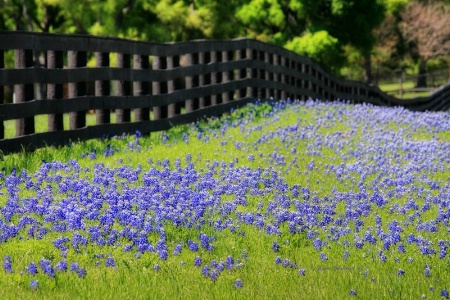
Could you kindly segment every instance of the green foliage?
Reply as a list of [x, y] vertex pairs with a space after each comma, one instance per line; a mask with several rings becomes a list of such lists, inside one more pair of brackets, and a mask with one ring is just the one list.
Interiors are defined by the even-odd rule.
[[396, 14], [404, 8], [404, 6], [411, 0], [385, 0], [383, 1], [386, 9], [386, 12], [389, 14]]
[[286, 48], [299, 54], [307, 56], [315, 60], [325, 66], [332, 66], [332, 71], [337, 71], [337, 69], [343, 62], [343, 57], [341, 53], [340, 45], [338, 39], [332, 36], [326, 30], [321, 30], [321, 31], [310, 33], [309, 32], [302, 36], [294, 38], [285, 45]]
[[241, 6], [237, 11], [236, 17], [245, 27], [247, 36], [268, 42], [284, 45], [290, 39], [296, 36], [300, 36], [306, 27], [304, 10], [302, 1], [298, 0], [285, 1], [277, 0], [253, 0]]

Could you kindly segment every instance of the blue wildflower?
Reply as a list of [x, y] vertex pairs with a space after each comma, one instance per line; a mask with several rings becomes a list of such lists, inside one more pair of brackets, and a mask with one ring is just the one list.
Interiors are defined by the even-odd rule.
[[194, 266], [199, 267], [202, 265], [202, 258], [197, 256], [194, 258]]
[[116, 265], [113, 257], [107, 257], [106, 260], [106, 266], [109, 267], [115, 267]]
[[235, 287], [238, 288], [239, 288], [243, 287], [243, 283], [242, 280], [238, 279], [235, 281]]
[[282, 262], [282, 258], [278, 256], [277, 255], [275, 262], [277, 264], [281, 264]]
[[209, 267], [205, 265], [202, 269], [202, 273], [204, 277], [207, 277], [209, 273], [210, 268]]
[[229, 270], [231, 270], [233, 268], [234, 264], [234, 259], [230, 256], [228, 256], [226, 260], [226, 265]]
[[212, 281], [215, 282], [217, 280], [219, 273], [218, 274], [217, 270], [211, 270], [213, 271], [209, 272], [209, 276]]
[[70, 270], [71, 272], [75, 272], [75, 273], [77, 272], [79, 268], [79, 264], [75, 262], [72, 262], [71, 265]]
[[12, 268], [12, 264], [11, 257], [7, 255], [6, 255], [3, 260], [3, 267], [6, 273], [11, 273], [13, 272]]
[[38, 289], [39, 283], [38, 285], [38, 280], [31, 280], [30, 283], [30, 287], [33, 291], [34, 290]]
[[28, 267], [27, 270], [28, 273], [33, 276], [34, 275], [38, 273], [38, 269], [36, 264], [33, 262], [31, 262]]
[[80, 278], [84, 278], [86, 276], [87, 272], [84, 268], [79, 268], [77, 272], [78, 277]]
[[273, 242], [272, 246], [272, 250], [275, 252], [279, 252], [280, 247], [278, 243], [276, 242], [277, 241]]
[[65, 272], [65, 270], [66, 272], [68, 268], [67, 266], [67, 262], [65, 260], [61, 260], [56, 266], [57, 270]]
[[344, 258], [343, 258], [345, 262], [348, 258], [349, 256], [349, 254], [350, 254], [348, 250], [345, 250], [344, 253]]
[[446, 299], [450, 298], [449, 297], [449, 293], [448, 290], [444, 289], [442, 289], [440, 295]]

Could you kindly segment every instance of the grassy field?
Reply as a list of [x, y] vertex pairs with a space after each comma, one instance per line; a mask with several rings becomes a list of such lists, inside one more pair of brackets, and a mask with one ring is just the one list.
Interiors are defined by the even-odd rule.
[[95, 140], [56, 149], [51, 147], [38, 150], [32, 154], [22, 153], [1, 157], [0, 190], [0, 254], [3, 264], [0, 273], [0, 299], [346, 299], [354, 297], [364, 299], [448, 299], [450, 276], [449, 246], [450, 190], [450, 115], [446, 113], [416, 113], [401, 108], [309, 102], [250, 105], [224, 118], [177, 128], [143, 137], [138, 133], [102, 141]]
[[402, 88], [405, 90], [402, 95], [401, 95], [399, 91], [400, 89], [400, 85], [397, 81], [397, 83], [387, 82], [389, 83], [379, 83], [379, 89], [386, 93], [397, 98], [405, 99], [409, 99], [419, 97], [425, 97], [430, 95], [430, 92], [410, 92], [406, 90], [411, 89], [415, 87], [415, 82], [411, 81], [407, 81], [402, 84]]

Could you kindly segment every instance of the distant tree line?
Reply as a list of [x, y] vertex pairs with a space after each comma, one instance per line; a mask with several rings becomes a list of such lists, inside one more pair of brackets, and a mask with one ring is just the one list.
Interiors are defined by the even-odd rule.
[[[370, 84], [373, 80], [372, 63], [387, 69], [394, 70], [410, 65], [416, 66], [419, 72], [426, 73], [428, 64], [449, 66], [450, 51], [450, 0], [263, 0], [102, 0], [1, 0], [0, 5], [0, 30], [24, 30], [44, 32], [89, 34], [158, 42], [181, 41], [196, 39], [226, 39], [240, 37], [248, 37], [279, 45], [312, 58], [336, 74], [359, 74]], [[426, 76], [417, 85], [426, 87]]]

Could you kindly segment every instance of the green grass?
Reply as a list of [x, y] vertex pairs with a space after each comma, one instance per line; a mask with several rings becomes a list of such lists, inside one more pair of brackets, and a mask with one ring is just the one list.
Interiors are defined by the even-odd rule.
[[404, 89], [403, 93], [401, 95], [399, 91], [400, 87], [400, 85], [397, 81], [397, 83], [393, 82], [385, 83], [379, 83], [379, 88], [384, 92], [390, 95], [400, 99], [410, 99], [418, 97], [425, 97], [430, 95], [430, 92], [411, 92], [405, 91], [405, 90], [414, 88], [415, 86], [415, 82], [411, 81], [407, 81], [403, 82], [402, 87]]
[[[350, 235], [335, 241], [327, 240], [328, 231], [313, 227], [328, 244], [323, 250], [328, 256], [328, 261], [322, 261], [304, 232], [290, 235], [287, 223], [281, 226], [282, 234], [270, 235], [244, 223], [236, 222], [237, 232], [233, 233], [228, 229], [217, 231], [208, 222], [199, 229], [168, 224], [164, 227], [168, 239], [169, 257], [163, 262], [153, 253], [122, 252], [122, 246], [86, 246], [77, 251], [70, 247], [67, 256], [67, 262], [77, 262], [87, 270], [87, 278], [81, 279], [74, 273], [58, 273], [55, 279], [41, 273], [33, 277], [24, 271], [28, 264], [46, 258], [55, 263], [62, 259], [60, 251], [53, 246], [52, 241], [62, 235], [52, 231], [41, 240], [29, 238], [24, 230], [18, 237], [0, 243], [0, 258], [10, 254], [13, 260], [14, 274], [7, 274], [0, 268], [0, 299], [294, 299], [348, 299], [350, 290], [356, 290], [358, 299], [418, 299], [423, 293], [430, 299], [439, 299], [441, 290], [447, 288], [450, 271], [448, 258], [440, 260], [433, 256], [422, 256], [415, 246], [405, 244], [406, 253], [398, 253], [395, 246], [384, 253], [389, 257], [385, 263], [379, 261], [378, 252], [383, 246], [380, 241], [374, 245], [366, 243], [362, 249], [344, 245], [344, 238], [353, 243], [356, 222], [349, 220]], [[21, 153], [4, 156], [0, 162], [5, 176], [15, 168], [19, 170], [25, 169], [29, 176], [38, 176], [43, 160], [67, 162], [72, 159], [78, 161], [82, 171], [67, 174], [92, 183], [95, 166], [101, 164], [112, 170], [123, 166], [130, 169], [163, 168], [157, 163], [169, 159], [172, 171], [175, 160], [180, 159], [182, 169], [188, 165], [184, 158], [190, 153], [198, 174], [205, 174], [215, 161], [253, 170], [272, 170], [290, 187], [297, 184], [311, 190], [311, 198], [305, 202], [322, 207], [331, 204], [324, 197], [334, 198], [338, 193], [348, 193], [337, 205], [335, 219], [357, 203], [351, 200], [352, 194], [362, 192], [358, 186], [360, 180], [371, 195], [374, 191], [372, 186], [378, 177], [395, 180], [411, 161], [403, 159], [407, 144], [421, 143], [441, 149], [450, 141], [450, 131], [433, 131], [432, 125], [415, 126], [413, 134], [408, 131], [408, 111], [391, 114], [389, 109], [339, 105], [296, 106], [285, 109], [272, 109], [268, 105], [236, 111], [225, 121], [217, 119], [198, 125], [203, 133], [204, 140], [195, 138], [199, 130], [189, 126], [179, 126], [165, 133], [158, 133], [139, 139], [140, 150], [127, 146], [135, 141], [134, 136], [112, 138], [105, 141], [93, 140], [60, 148], [48, 147], [32, 153]], [[391, 200], [401, 205], [414, 198], [420, 205], [425, 203], [426, 197], [439, 196], [439, 191], [430, 191], [419, 176], [433, 179], [443, 187], [450, 177], [450, 164], [446, 160], [441, 161], [442, 170], [433, 173], [433, 165], [418, 172], [415, 185], [424, 187], [425, 197], [418, 197], [415, 190], [408, 185], [409, 190]], [[215, 282], [202, 276], [200, 268], [193, 267], [193, 259], [200, 255], [206, 265], [213, 260], [223, 261], [230, 255], [242, 261], [242, 267], [224, 271]], [[213, 252], [202, 250], [196, 254], [186, 249], [178, 256], [171, 255], [176, 244], [191, 239], [196, 240], [200, 231], [216, 238]], [[372, 204], [370, 215], [359, 218], [365, 222], [361, 232], [375, 226], [374, 212], [382, 217], [384, 231], [392, 220], [407, 221], [408, 216]], [[255, 211], [259, 202], [266, 208], [278, 194], [269, 194], [262, 196], [249, 195], [247, 205], [239, 205], [237, 212]], [[332, 168], [349, 167], [364, 160], [366, 174], [355, 171], [338, 178]], [[437, 233], [424, 233], [424, 237], [435, 241], [448, 239], [447, 227], [439, 225]], [[381, 162], [381, 157], [399, 168], [399, 174], [387, 173], [375, 166]], [[116, 268], [105, 267], [104, 260], [93, 258], [98, 253], [115, 257]], [[286, 138], [277, 134], [298, 123], [297, 138]], [[0, 206], [5, 205], [8, 197], [3, 176], [0, 180]], [[142, 180], [127, 184], [126, 178], [116, 180], [123, 189], [142, 186]], [[277, 256], [298, 264], [295, 268], [274, 264]], [[19, 198], [34, 197], [36, 191], [25, 188], [22, 182]], [[420, 216], [425, 219], [434, 219], [438, 212], [434, 205], [431, 210]], [[432, 277], [424, 277], [423, 271], [426, 263], [432, 264]], [[117, 151], [111, 157], [102, 155], [108, 144]], [[367, 125], [367, 118], [381, 120], [376, 128]], [[204, 217], [215, 222], [219, 216], [217, 210]], [[406, 226], [402, 238], [408, 233], [417, 233], [413, 226]], [[38, 290], [30, 289], [31, 279], [39, 280]], [[271, 251], [274, 240], [281, 246], [279, 252]], [[234, 288], [235, 279], [243, 280], [243, 288]], [[248, 124], [240, 123], [241, 115], [248, 115]], [[148, 236], [154, 244], [158, 241], [158, 235], [152, 234]], [[351, 250], [348, 260], [343, 259], [344, 250]], [[183, 134], [189, 134], [189, 144], [183, 142]], [[161, 140], [167, 133], [170, 137], [165, 145]], [[306, 276], [297, 275], [300, 268], [306, 270]], [[386, 193], [395, 188], [379, 186]], [[235, 195], [228, 195], [222, 201], [231, 201]], [[399, 268], [405, 271], [405, 276], [396, 275]], [[225, 131], [220, 131], [226, 121], [230, 124]], [[285, 163], [277, 163], [277, 158], [284, 157]], [[153, 270], [155, 263], [162, 268], [158, 271]], [[384, 112], [387, 116], [384, 123], [380, 117]], [[376, 137], [377, 146], [368, 137]], [[249, 160], [249, 153], [255, 156], [254, 161]], [[393, 135], [397, 138], [391, 141], [387, 137]], [[96, 158], [89, 157], [96, 150]], [[377, 151], [382, 151], [382, 157], [377, 156]], [[422, 166], [422, 161], [416, 161], [417, 166]], [[17, 215], [10, 222], [17, 222]], [[53, 175], [66, 173], [62, 170]], [[413, 263], [406, 262], [413, 257]]]

